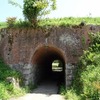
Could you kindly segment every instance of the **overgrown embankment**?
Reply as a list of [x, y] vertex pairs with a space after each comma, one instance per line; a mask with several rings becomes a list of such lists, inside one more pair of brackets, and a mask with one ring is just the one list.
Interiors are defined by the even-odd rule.
[[8, 67], [9, 66], [5, 64], [1, 58], [0, 60], [0, 100], [6, 100], [12, 97], [14, 97], [22, 95], [25, 93], [25, 89], [22, 89], [19, 85], [19, 84], [21, 81], [21, 77], [20, 73], [15, 71], [16, 70], [12, 70], [12, 69]]
[[[37, 27], [45, 27], [60, 26], [68, 26], [69, 27], [75, 25], [79, 25], [81, 23], [87, 25], [89, 24], [94, 25], [100, 25], [100, 18], [99, 17], [95, 18], [87, 17], [76, 18], [70, 17], [67, 17], [63, 18], [57, 18], [49, 19], [50, 18], [45, 19], [47, 18], [39, 20], [38, 25], [37, 23]], [[6, 28], [10, 26], [11, 27], [15, 27], [19, 28], [22, 27], [32, 27], [30, 22], [26, 21], [22, 21], [22, 20], [17, 21], [16, 19], [14, 20], [15, 17], [11, 17], [13, 18], [10, 18], [10, 20], [8, 20], [5, 22], [0, 22], [0, 30], [2, 28]]]
[[84, 53], [82, 57], [81, 56], [80, 61], [78, 67], [76, 71], [74, 80], [73, 85], [71, 88], [72, 89], [67, 90], [67, 92], [65, 94], [66, 100], [100, 100], [100, 33], [94, 34], [93, 32], [91, 35], [91, 43], [88, 49], [89, 50], [84, 51]]

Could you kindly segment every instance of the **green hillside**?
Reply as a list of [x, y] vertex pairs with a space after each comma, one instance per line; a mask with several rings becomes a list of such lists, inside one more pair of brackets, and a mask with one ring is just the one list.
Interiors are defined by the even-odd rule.
[[[79, 18], [67, 17], [63, 18], [55, 18], [51, 19], [47, 18], [43, 19], [38, 22], [38, 26], [42, 27], [45, 26], [65, 26], [78, 25], [82, 22], [84, 22], [86, 25], [91, 24], [96, 25], [100, 25], [100, 17], [95, 18], [85, 17], [81, 18], [83, 17]], [[13, 27], [30, 27], [31, 26], [29, 22], [19, 20], [18, 22], [17, 20]], [[2, 28], [6, 28], [8, 26], [6, 22], [0, 22], [0, 30]]]

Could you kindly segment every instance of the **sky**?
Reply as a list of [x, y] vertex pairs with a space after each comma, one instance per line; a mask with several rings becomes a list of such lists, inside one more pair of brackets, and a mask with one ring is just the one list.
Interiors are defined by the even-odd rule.
[[[54, 12], [53, 10], [49, 15], [45, 16], [51, 18], [55, 18], [70, 17], [100, 17], [100, 0], [57, 0], [57, 8]], [[11, 5], [11, 4], [8, 3], [8, 0], [0, 0], [0, 21], [6, 21], [6, 18], [11, 17], [17, 17], [17, 19], [23, 19], [24, 17], [22, 11], [23, 10], [19, 8]], [[22, 5], [23, 5], [23, 0], [15, 0]]]

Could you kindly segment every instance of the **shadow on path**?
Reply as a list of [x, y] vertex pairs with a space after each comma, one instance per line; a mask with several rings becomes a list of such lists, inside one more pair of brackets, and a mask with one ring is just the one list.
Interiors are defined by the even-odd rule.
[[46, 81], [42, 82], [32, 93], [29, 93], [21, 97], [17, 98], [9, 99], [12, 100], [65, 100], [64, 97], [59, 94], [57, 94], [58, 90], [58, 87], [56, 82], [50, 81]]
[[58, 92], [58, 87], [56, 82], [54, 81], [45, 81], [41, 83], [33, 92], [33, 93], [37, 93], [48, 94], [48, 95], [53, 94], [57, 94]]

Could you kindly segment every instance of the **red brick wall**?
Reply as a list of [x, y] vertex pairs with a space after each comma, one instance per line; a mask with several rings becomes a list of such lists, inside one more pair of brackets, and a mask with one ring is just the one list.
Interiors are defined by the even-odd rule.
[[58, 59], [59, 59], [62, 61], [64, 69], [63, 73], [64, 73], [63, 77], [65, 78], [66, 87], [71, 85], [71, 84], [73, 77], [73, 72], [76, 67], [75, 66], [75, 65], [78, 61], [79, 58], [82, 54], [84, 49], [87, 49], [90, 42], [89, 36], [88, 33], [90, 32], [94, 32], [94, 33], [99, 31], [100, 33], [100, 26], [95, 26], [89, 25], [91, 26], [74, 26], [69, 28], [67, 27], [55, 27], [47, 29], [40, 28], [36, 29], [28, 28], [24, 28], [14, 29], [16, 28], [8, 29], [4, 29], [0, 30], [0, 37], [1, 35], [0, 42], [0, 56], [2, 56], [7, 64], [11, 65], [9, 66], [21, 72], [24, 78], [24, 83], [27, 85], [32, 82], [33, 84], [43, 78], [40, 77], [46, 72], [42, 69], [46, 69], [47, 73], [45, 76], [48, 75], [48, 71], [50, 74], [50, 71], [49, 71], [53, 60]]
[[4, 35], [0, 41], [0, 52], [6, 63], [11, 64], [22, 62], [27, 63], [29, 63], [34, 53], [37, 49], [38, 48], [46, 45], [48, 46], [52, 46], [59, 49], [63, 51], [63, 55], [64, 54], [66, 58], [65, 59], [66, 62], [76, 63], [78, 60], [79, 56], [81, 56], [84, 49], [88, 47], [89, 40], [88, 33], [92, 31], [93, 32], [95, 32], [100, 31], [100, 26], [84, 26], [82, 27], [69, 27], [71, 28], [63, 27], [56, 27], [48, 29], [40, 29], [42, 28], [36, 29], [29, 28], [9, 29], [4, 29], [0, 31], [0, 33], [4, 34]]

